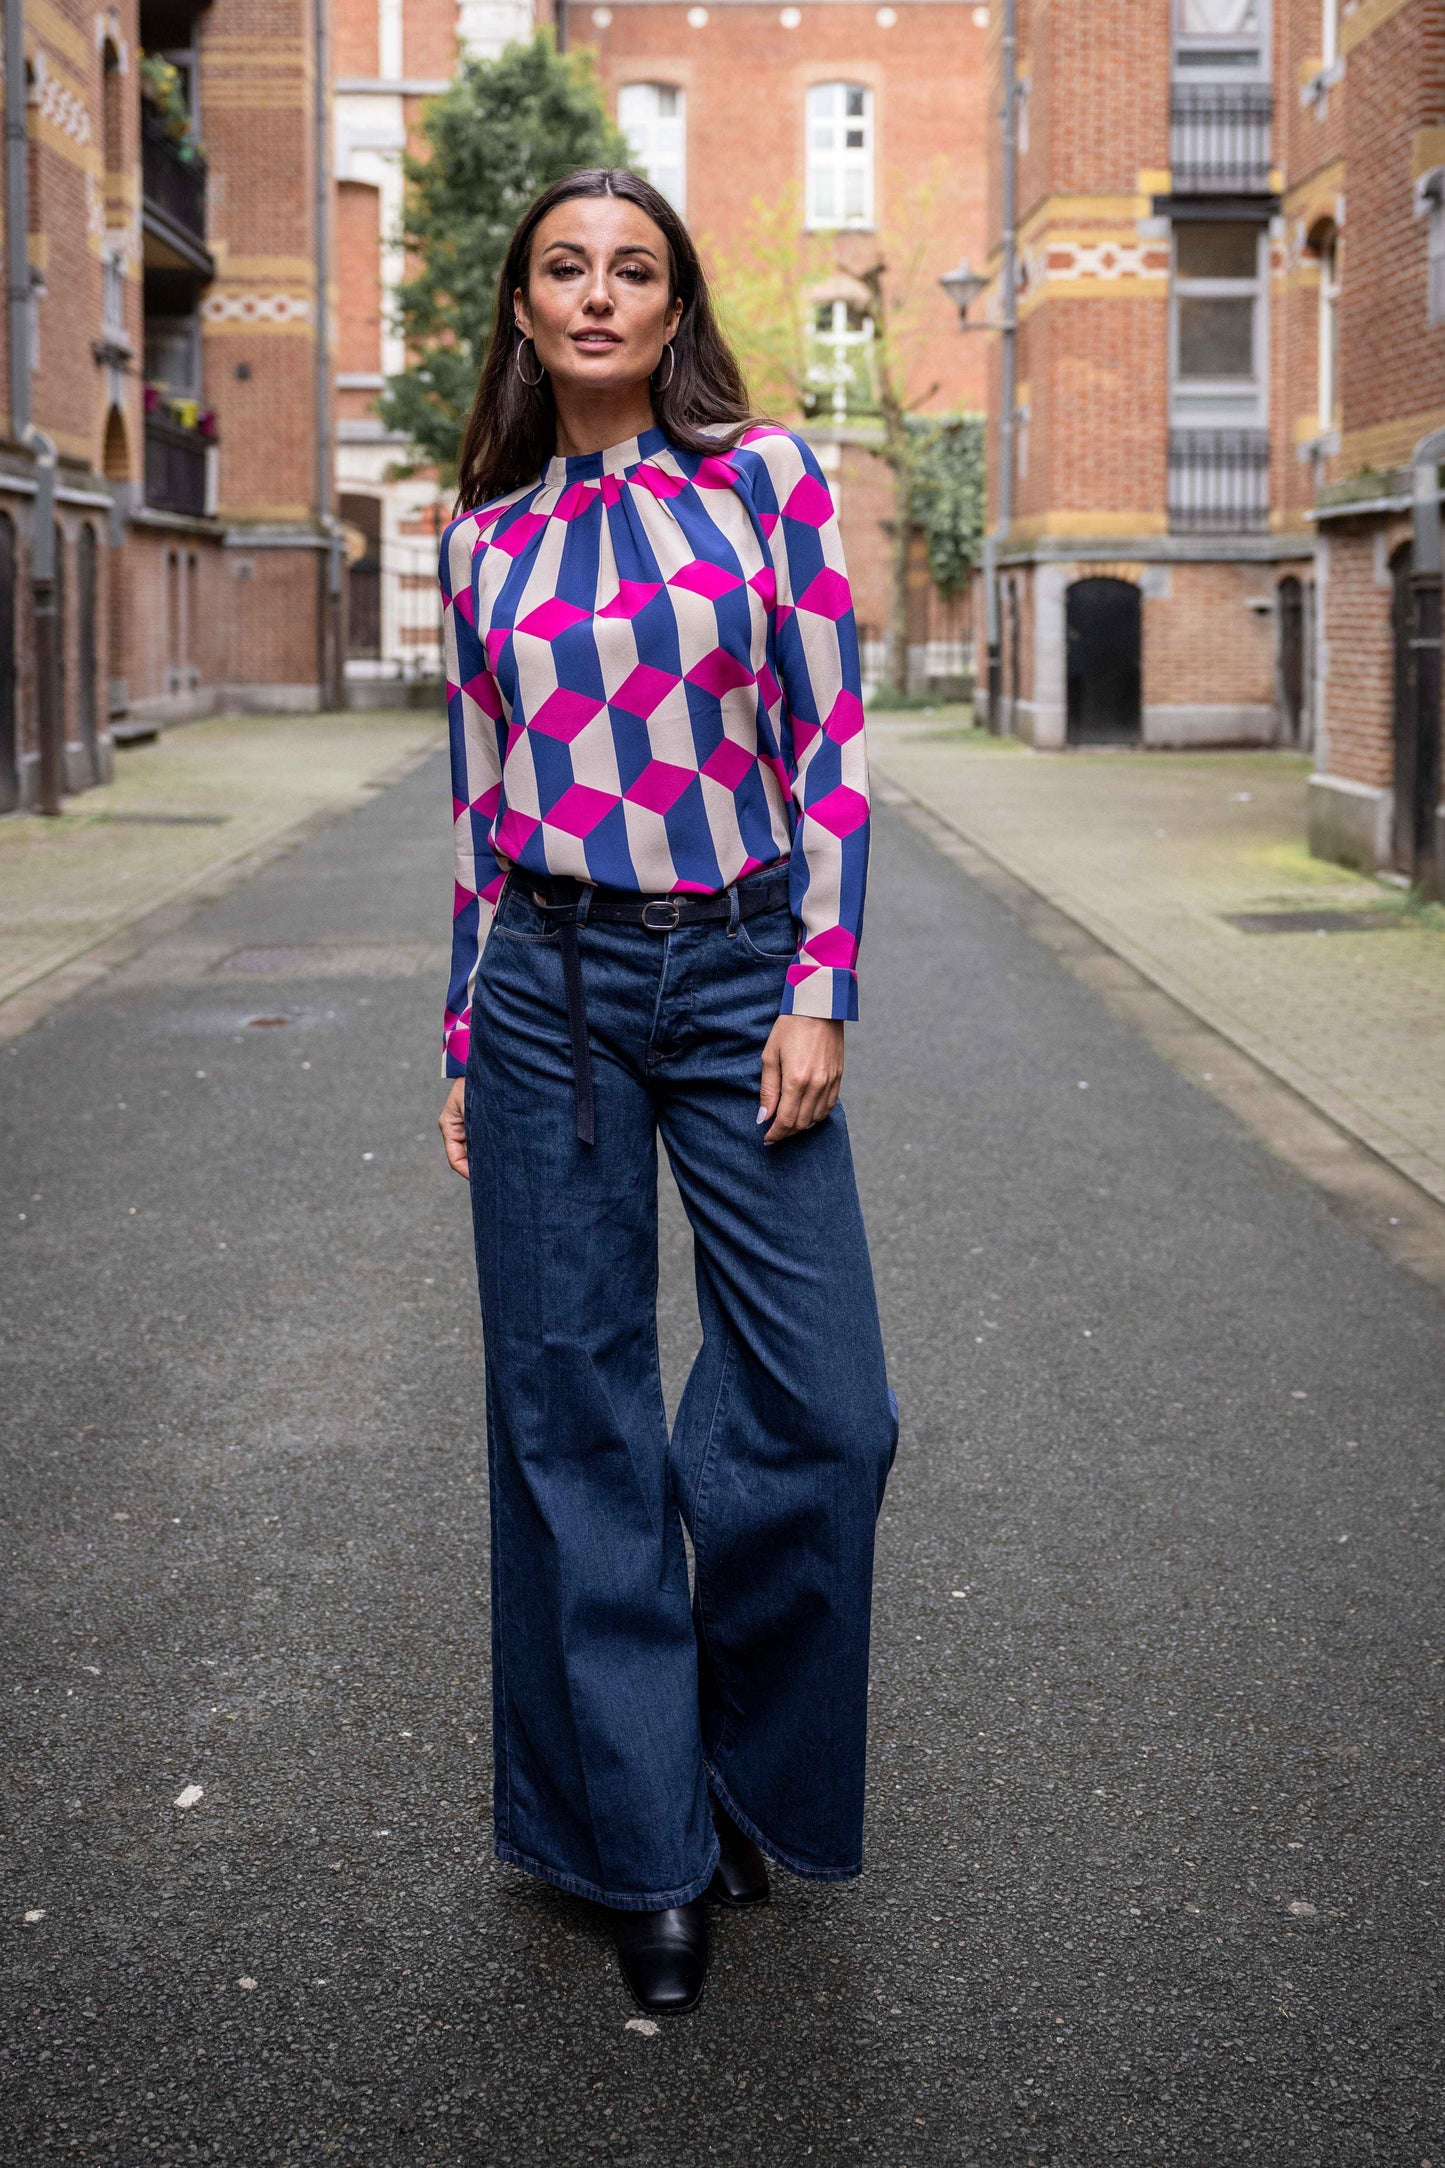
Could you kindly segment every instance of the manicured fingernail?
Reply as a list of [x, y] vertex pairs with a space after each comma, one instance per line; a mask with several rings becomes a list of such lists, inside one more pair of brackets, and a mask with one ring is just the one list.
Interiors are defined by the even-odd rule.
[[756, 1123], [760, 1125], [768, 1121], [770, 1116], [770, 1109], [765, 1105], [760, 1107], [756, 1117]]

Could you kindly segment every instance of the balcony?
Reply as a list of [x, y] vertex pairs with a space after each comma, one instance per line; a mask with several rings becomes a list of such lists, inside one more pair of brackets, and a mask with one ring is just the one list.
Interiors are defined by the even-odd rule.
[[198, 430], [186, 428], [161, 410], [145, 416], [145, 503], [147, 508], [203, 518], [207, 511], [207, 452], [210, 439]]
[[141, 102], [142, 135], [143, 221], [148, 242], [147, 263], [157, 268], [188, 270], [207, 280], [214, 275], [214, 263], [205, 245], [207, 164], [198, 152], [185, 159], [151, 104]]
[[1168, 503], [1170, 531], [1179, 534], [1235, 536], [1269, 530], [1269, 438], [1263, 429], [1171, 429], [1168, 450]]
[[1273, 97], [1269, 85], [1174, 84], [1171, 103], [1171, 164], [1174, 196], [1270, 194]]

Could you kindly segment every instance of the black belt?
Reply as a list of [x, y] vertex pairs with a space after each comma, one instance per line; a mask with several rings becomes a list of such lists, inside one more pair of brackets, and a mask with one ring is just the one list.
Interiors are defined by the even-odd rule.
[[513, 867], [506, 884], [528, 895], [545, 919], [559, 926], [577, 1111], [576, 1132], [579, 1141], [589, 1146], [595, 1143], [595, 1103], [577, 927], [589, 923], [632, 924], [663, 935], [686, 924], [727, 921], [730, 929], [741, 921], [787, 904], [790, 893], [790, 875], [788, 862], [748, 878], [723, 891], [701, 895], [645, 894], [583, 883], [571, 877], [544, 875]]

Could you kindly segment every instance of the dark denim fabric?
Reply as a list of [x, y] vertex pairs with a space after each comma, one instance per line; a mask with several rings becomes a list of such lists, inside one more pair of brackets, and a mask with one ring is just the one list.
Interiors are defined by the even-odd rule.
[[[514, 881], [503, 899], [478, 971], [464, 1099], [485, 1339], [492, 1533], [496, 1852], [503, 1858], [604, 1905], [645, 1910], [686, 1902], [705, 1888], [717, 1858], [707, 1788], [774, 1858], [801, 1875], [840, 1880], [860, 1872], [873, 1530], [898, 1435], [843, 1110], [798, 1138], [766, 1149], [756, 1119], [762, 1048], [775, 1019], [796, 933], [788, 910], [658, 934], [632, 926], [583, 926], [580, 941], [597, 1098], [597, 1144], [577, 1142], [559, 940]], [[694, 1229], [703, 1343], [669, 1438], [656, 1349], [658, 1131]], [[696, 1588], [691, 1604], [681, 1522], [694, 1544]]]

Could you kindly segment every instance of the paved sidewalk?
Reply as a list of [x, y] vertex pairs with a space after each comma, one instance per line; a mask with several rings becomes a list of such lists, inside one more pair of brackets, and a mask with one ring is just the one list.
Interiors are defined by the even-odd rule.
[[[1438, 1200], [1445, 1203], [1445, 913], [1414, 911], [1398, 889], [1310, 858], [1304, 846], [1307, 758], [1268, 752], [1231, 754], [1039, 753], [932, 719], [869, 718], [874, 773], [897, 786], [1088, 931]], [[1288, 929], [1283, 914], [1370, 913], [1359, 930]]]
[[99, 951], [164, 907], [223, 887], [304, 833], [317, 818], [354, 807], [437, 745], [445, 729], [442, 716], [413, 711], [218, 718], [166, 731], [156, 743], [119, 751], [114, 782], [66, 801], [62, 815], [50, 821], [28, 813], [0, 820], [0, 1038], [9, 1037], [101, 974]]

